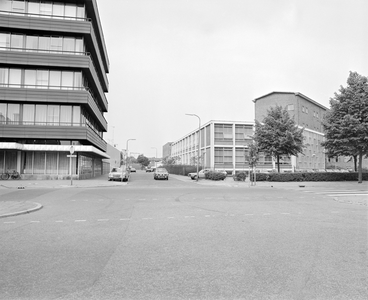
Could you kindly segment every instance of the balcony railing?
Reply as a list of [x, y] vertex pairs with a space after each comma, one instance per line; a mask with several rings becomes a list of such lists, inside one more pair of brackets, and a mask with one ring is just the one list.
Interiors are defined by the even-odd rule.
[[25, 16], [41, 18], [47, 18], [58, 19], [69, 20], [82, 21], [86, 21], [91, 22], [91, 20], [92, 19], [83, 17], [65, 16], [59, 15], [39, 14], [24, 12], [20, 12], [8, 11], [0, 10], [0, 14], [16, 15], [21, 16]]

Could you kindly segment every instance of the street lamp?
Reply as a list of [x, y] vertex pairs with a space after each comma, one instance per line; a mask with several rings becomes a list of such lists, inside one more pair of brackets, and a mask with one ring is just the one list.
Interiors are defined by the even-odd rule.
[[128, 139], [126, 142], [126, 170], [128, 170], [128, 142], [132, 140], [137, 140], [135, 139]]
[[198, 181], [199, 175], [199, 159], [201, 139], [200, 134], [201, 124], [201, 120], [199, 116], [195, 114], [184, 114], [190, 116], [194, 116], [198, 118], [199, 122], [198, 137], [198, 143], [197, 160], [197, 174], [196, 181]]
[[151, 147], [151, 148], [156, 150], [155, 163], [155, 167], [156, 169], [156, 164], [157, 152], [157, 148], [155, 147]]

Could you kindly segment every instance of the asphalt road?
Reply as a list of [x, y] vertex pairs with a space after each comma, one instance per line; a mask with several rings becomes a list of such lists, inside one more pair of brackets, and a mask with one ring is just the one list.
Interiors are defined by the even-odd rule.
[[155, 181], [151, 173], [136, 172], [126, 186], [96, 188], [62, 189], [0, 190], [1, 200], [26, 199], [41, 203], [44, 207], [35, 213], [2, 219], [0, 223], [0, 299], [283, 299], [367, 299], [367, 207], [339, 201], [330, 196], [318, 193], [303, 193], [299, 190], [264, 187], [246, 188], [203, 186], [174, 179]]

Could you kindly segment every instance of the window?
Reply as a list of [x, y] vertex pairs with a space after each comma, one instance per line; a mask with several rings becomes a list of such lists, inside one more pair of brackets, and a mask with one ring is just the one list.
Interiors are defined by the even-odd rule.
[[22, 121], [23, 119], [23, 124], [28, 125], [34, 125], [35, 117], [35, 105], [31, 105], [25, 104], [23, 106], [23, 116]]
[[7, 108], [7, 104], [5, 103], [0, 103], [0, 124], [5, 124], [6, 122]]
[[49, 77], [50, 75], [49, 84], [49, 88], [52, 89], [60, 89], [61, 83], [61, 71], [50, 71]]
[[54, 125], [58, 126], [59, 124], [59, 106], [57, 105], [48, 105], [47, 108], [47, 125]]
[[77, 6], [77, 18], [85, 18], [85, 11], [84, 6]]
[[20, 87], [21, 85], [21, 69], [10, 69], [9, 72], [9, 86], [12, 87]]
[[5, 68], [0, 68], [0, 86], [2, 86], [7, 87], [8, 85], [8, 77], [9, 69]]
[[288, 106], [287, 104], [287, 110], [289, 111], [293, 111], [294, 109], [294, 105], [293, 104], [289, 104]]
[[38, 36], [26, 36], [26, 49], [29, 50], [37, 50], [38, 48]]
[[74, 19], [76, 18], [77, 10], [75, 5], [70, 5], [66, 4], [65, 7], [65, 14], [64, 12], [65, 17], [70, 17], [65, 19]]
[[41, 2], [40, 5], [40, 14], [46, 16], [51, 16], [52, 12], [52, 6], [51, 2]]
[[232, 164], [233, 159], [232, 154], [232, 148], [215, 148], [215, 163], [226, 164]]
[[36, 84], [38, 88], [47, 88], [48, 86], [48, 74], [49, 72], [45, 70], [37, 70], [36, 80]]
[[64, 4], [54, 3], [53, 2], [53, 7], [52, 16], [55, 18], [62, 18], [64, 15]]
[[61, 106], [60, 109], [60, 125], [63, 126], [70, 126], [72, 122], [72, 107], [70, 106]]
[[36, 105], [36, 113], [35, 124], [38, 125], [46, 125], [46, 116], [47, 106], [45, 105]]
[[48, 52], [50, 49], [50, 37], [40, 36], [39, 39], [39, 49], [41, 50], [45, 50], [43, 51]]
[[40, 4], [39, 2], [35, 2], [31, 1], [29, 2], [28, 3], [28, 14], [34, 14], [39, 15], [40, 13]]
[[20, 116], [20, 105], [18, 104], [8, 104], [8, 108], [7, 117], [8, 124], [19, 124]]
[[81, 39], [76, 38], [75, 41], [75, 52], [82, 53], [80, 52], [84, 52], [83, 44], [83, 40]]
[[302, 108], [302, 112], [305, 112], [305, 109], [303, 105]]
[[60, 53], [61, 53], [63, 46], [63, 39], [60, 37], [51, 37], [50, 48], [53, 52]]
[[23, 35], [21, 35], [11, 34], [11, 49], [14, 50], [21, 50], [23, 47]]
[[74, 52], [75, 50], [75, 39], [73, 38], [64, 38], [63, 43], [63, 51], [68, 52]]
[[12, 3], [12, 11], [18, 13], [25, 13], [25, 1], [23, 0], [17, 1], [19, 0], [13, 0]]
[[73, 106], [73, 125], [76, 126], [81, 126], [81, 113], [80, 106]]
[[36, 86], [36, 70], [25, 70], [24, 85], [24, 87], [29, 88], [35, 88]]
[[0, 11], [10, 11], [11, 9], [11, 1], [9, 0], [3, 0], [1, 1], [0, 2]]
[[67, 71], [62, 71], [62, 76], [61, 85], [62, 89], [72, 89], [73, 85], [73, 72]]
[[6, 50], [6, 48], [10, 48], [10, 34], [6, 33], [0, 33], [0, 50]]
[[308, 114], [308, 108], [306, 106], [305, 110], [305, 113]]

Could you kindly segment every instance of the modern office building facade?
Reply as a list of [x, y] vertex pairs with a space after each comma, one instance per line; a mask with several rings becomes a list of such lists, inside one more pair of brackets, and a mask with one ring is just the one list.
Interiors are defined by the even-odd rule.
[[[0, 5], [0, 172], [7, 170], [16, 170], [25, 178], [63, 178], [71, 175], [80, 179], [93, 177], [108, 172], [109, 166], [102, 160], [110, 157], [106, 154], [107, 146], [102, 134], [107, 131], [107, 122], [104, 116], [108, 109], [107, 99], [109, 63], [96, 0], [66, 1], [13, 1], [1, 0]], [[71, 159], [67, 156], [73, 144], [76, 157]]]
[[[205, 168], [226, 170], [229, 174], [238, 171], [248, 170], [249, 166], [247, 159], [249, 145], [252, 141], [251, 137], [254, 131], [254, 123], [243, 121], [210, 121], [200, 127], [200, 163], [201, 167]], [[171, 148], [171, 156], [177, 158], [177, 163], [189, 165], [195, 165], [197, 156], [199, 133], [198, 129], [178, 140], [172, 143]], [[272, 168], [272, 158], [261, 155], [259, 163], [259, 168]]]
[[163, 144], [162, 153], [162, 157], [163, 159], [171, 156], [171, 144], [173, 143], [169, 142], [167, 143], [164, 145]]

